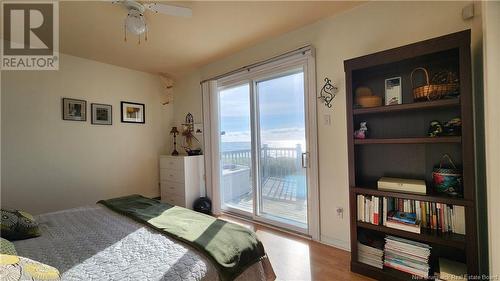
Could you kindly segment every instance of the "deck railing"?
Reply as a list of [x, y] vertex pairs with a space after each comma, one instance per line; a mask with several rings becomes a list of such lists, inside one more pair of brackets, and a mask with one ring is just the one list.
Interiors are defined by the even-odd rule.
[[[302, 148], [299, 143], [296, 147], [290, 148], [280, 148], [270, 147], [264, 144], [260, 151], [260, 157], [262, 170], [261, 171], [263, 178], [272, 177], [277, 177], [284, 178], [290, 175], [300, 175], [303, 171], [301, 164]], [[251, 165], [251, 152], [250, 148], [245, 150], [239, 150], [223, 152], [221, 156], [221, 159], [224, 166], [229, 166], [234, 165], [250, 167]]]

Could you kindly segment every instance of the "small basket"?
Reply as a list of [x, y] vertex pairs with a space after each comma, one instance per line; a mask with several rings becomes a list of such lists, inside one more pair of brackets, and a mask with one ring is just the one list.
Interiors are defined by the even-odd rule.
[[377, 107], [382, 105], [382, 98], [378, 96], [374, 95], [369, 95], [371, 96], [361, 96], [356, 98], [356, 101], [361, 107], [366, 108], [373, 107]]
[[[462, 170], [457, 168], [450, 156], [448, 154], [444, 154], [440, 161], [439, 167], [434, 168], [432, 176], [434, 186], [437, 192], [441, 193], [445, 193], [449, 195], [455, 196], [459, 196], [463, 194], [462, 183]], [[446, 160], [451, 164], [449, 168], [443, 168], [443, 161]]]
[[[443, 98], [451, 93], [455, 93], [459, 88], [459, 84], [455, 82], [451, 79], [448, 79], [447, 83], [439, 84], [431, 84], [429, 79], [429, 75], [428, 70], [422, 67], [419, 67], [414, 69], [411, 73], [410, 77], [412, 85], [413, 91], [414, 101], [426, 101], [437, 100]], [[416, 87], [413, 75], [418, 71], [423, 71], [425, 75], [426, 85]]]

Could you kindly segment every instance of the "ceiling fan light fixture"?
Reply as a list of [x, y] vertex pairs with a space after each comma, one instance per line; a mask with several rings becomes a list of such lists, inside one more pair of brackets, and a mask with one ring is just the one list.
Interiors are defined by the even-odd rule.
[[124, 41], [127, 42], [127, 31], [138, 37], [140, 43], [142, 34], [145, 34], [144, 39], [147, 42], [148, 34], [148, 27], [145, 20], [144, 16], [144, 12], [147, 10], [151, 11], [155, 13], [159, 13], [172, 16], [187, 17], [192, 17], [192, 10], [189, 8], [159, 3], [143, 3], [133, 0], [113, 0], [112, 3], [115, 4], [120, 4], [124, 6], [128, 11], [127, 17], [125, 18], [124, 25]]
[[138, 11], [134, 10], [130, 10], [125, 20], [125, 28], [130, 32], [135, 35], [140, 35], [146, 32], [147, 27], [143, 15]]

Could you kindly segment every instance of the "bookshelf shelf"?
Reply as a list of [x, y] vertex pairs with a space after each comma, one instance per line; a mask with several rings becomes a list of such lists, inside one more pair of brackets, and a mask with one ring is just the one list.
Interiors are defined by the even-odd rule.
[[403, 138], [388, 138], [380, 139], [382, 138], [368, 139], [355, 139], [354, 142], [355, 145], [376, 144], [425, 144], [430, 143], [428, 144], [435, 143], [461, 143], [461, 136], [452, 136], [450, 137], [425, 137]]
[[[359, 262], [358, 258], [366, 259], [366, 252], [358, 254], [358, 243], [370, 244], [367, 237], [383, 244], [387, 234], [427, 244], [432, 248], [427, 262], [432, 276], [439, 268], [439, 258], [451, 258], [466, 264], [468, 275], [479, 275], [480, 271], [477, 229], [474, 142], [471, 59], [470, 54], [470, 29], [432, 39], [344, 61], [346, 77], [348, 156], [349, 162], [349, 196], [351, 248], [351, 270], [380, 280], [413, 280], [410, 274], [390, 268], [381, 269]], [[443, 233], [423, 227], [420, 234], [359, 221], [358, 217], [365, 218], [364, 214], [358, 216], [358, 195], [364, 195], [369, 209], [360, 206], [360, 210], [384, 215], [382, 196], [403, 199], [397, 208], [417, 214], [413, 200], [451, 205], [464, 207], [463, 208], [447, 207], [443, 210], [457, 210], [460, 228], [465, 225], [465, 235], [453, 233]], [[427, 194], [416, 194], [378, 190], [376, 181], [385, 176], [424, 180], [429, 184], [432, 180], [433, 168], [439, 165], [441, 159], [444, 154], [450, 155], [458, 167], [462, 167], [462, 182], [463, 194], [460, 198], [434, 193], [432, 188], [427, 188]], [[414, 102], [413, 95], [411, 72], [418, 67], [425, 67], [432, 76], [443, 70], [455, 71], [459, 78], [459, 97], [430, 101]], [[367, 87], [383, 99], [385, 91], [385, 80], [392, 77], [401, 77], [401, 104], [368, 108], [360, 108], [355, 104], [357, 87]], [[435, 120], [444, 122], [458, 117], [462, 120], [461, 136], [437, 137], [431, 138], [426, 136], [430, 123]], [[354, 132], [362, 122], [368, 122], [368, 139], [354, 139]], [[437, 213], [434, 224], [443, 222], [443, 213]], [[437, 207], [427, 208], [423, 210], [435, 213]], [[374, 206], [380, 207], [379, 213], [373, 211]], [[420, 86], [424, 81], [416, 82]], [[395, 205], [391, 204], [392, 212]]]
[[461, 249], [465, 249], [465, 235], [458, 234], [452, 233], [439, 233], [436, 231], [429, 230], [422, 228], [420, 234], [414, 233], [392, 228], [386, 227], [382, 225], [376, 225], [368, 223], [358, 221], [357, 226], [362, 228], [369, 229], [405, 238], [422, 242], [443, 245], [455, 248]]
[[353, 115], [371, 114], [384, 113], [388, 113], [402, 111], [413, 111], [427, 109], [436, 109], [448, 107], [460, 107], [460, 98], [454, 98], [452, 99], [448, 99], [432, 101], [427, 102], [409, 103], [404, 104], [387, 106], [383, 106], [368, 108], [359, 108], [353, 109]]
[[384, 197], [393, 197], [397, 198], [415, 200], [432, 202], [464, 206], [473, 206], [474, 202], [470, 200], [466, 200], [461, 198], [450, 197], [445, 195], [425, 195], [406, 193], [379, 190], [375, 188], [357, 187], [352, 187], [351, 190], [356, 194], [370, 195]]

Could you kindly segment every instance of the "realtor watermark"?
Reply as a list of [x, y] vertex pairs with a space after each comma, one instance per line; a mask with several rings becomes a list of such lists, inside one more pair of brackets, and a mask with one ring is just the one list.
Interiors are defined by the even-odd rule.
[[3, 29], [3, 40], [1, 46], [1, 70], [58, 70], [59, 66], [59, 7], [57, 1], [2, 1], [1, 10]]
[[[500, 276], [496, 275], [485, 275], [487, 274], [475, 275], [464, 274], [462, 275], [455, 275], [447, 276], [445, 280], [482, 280], [480, 281], [487, 280], [500, 280]], [[433, 276], [423, 277], [415, 275], [412, 275], [411, 278], [413, 280], [442, 280], [439, 276], [435, 275]]]

